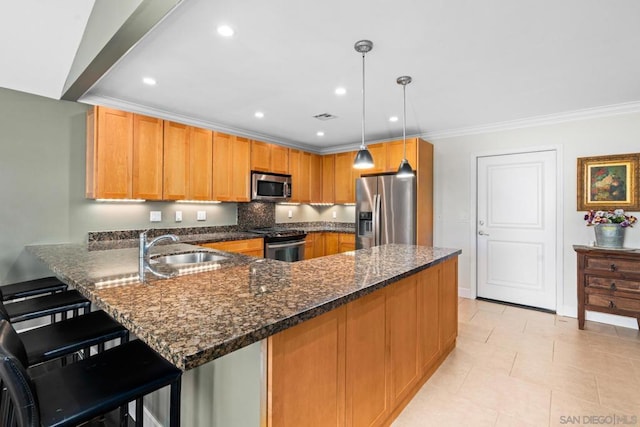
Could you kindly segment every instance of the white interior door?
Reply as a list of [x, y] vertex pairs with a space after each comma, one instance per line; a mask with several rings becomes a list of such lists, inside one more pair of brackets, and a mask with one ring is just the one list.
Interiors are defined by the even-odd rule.
[[477, 199], [477, 296], [486, 298], [552, 310], [556, 309], [556, 151], [540, 151], [535, 152], [481, 157], [477, 159], [478, 186]]

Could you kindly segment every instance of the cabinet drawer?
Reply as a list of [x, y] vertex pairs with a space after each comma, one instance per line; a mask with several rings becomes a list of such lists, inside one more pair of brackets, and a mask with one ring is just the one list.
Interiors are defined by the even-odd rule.
[[631, 273], [639, 273], [637, 260], [596, 257], [587, 257], [586, 259], [585, 268], [591, 270], [596, 270], [612, 272]]
[[211, 243], [201, 245], [210, 248], [222, 250], [230, 252], [242, 252], [254, 250], [263, 250], [263, 238], [257, 238], [255, 239], [251, 239], [231, 241], [225, 241], [223, 242]]
[[588, 294], [587, 297], [587, 304], [594, 306], [608, 308], [613, 310], [620, 309], [618, 310], [636, 311], [640, 312], [640, 300], [636, 299], [627, 298], [613, 297], [605, 295], [595, 294]]
[[638, 293], [640, 297], [640, 281], [623, 280], [611, 277], [607, 278], [603, 277], [599, 277], [587, 276], [586, 281], [586, 286], [593, 288], [604, 289], [615, 291], [621, 291]]

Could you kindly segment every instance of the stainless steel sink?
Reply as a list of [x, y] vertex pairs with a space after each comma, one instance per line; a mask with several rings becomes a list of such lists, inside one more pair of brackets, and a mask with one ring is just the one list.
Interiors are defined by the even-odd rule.
[[203, 263], [221, 261], [227, 259], [227, 257], [210, 252], [206, 252], [196, 252], [181, 254], [169, 255], [156, 257], [152, 259], [153, 261], [164, 264], [177, 265], [191, 265]]

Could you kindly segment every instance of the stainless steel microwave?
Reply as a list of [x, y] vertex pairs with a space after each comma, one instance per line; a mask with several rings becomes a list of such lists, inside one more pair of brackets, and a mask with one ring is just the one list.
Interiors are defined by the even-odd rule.
[[251, 175], [252, 196], [252, 200], [277, 202], [288, 201], [291, 196], [291, 175], [257, 172], [253, 171]]

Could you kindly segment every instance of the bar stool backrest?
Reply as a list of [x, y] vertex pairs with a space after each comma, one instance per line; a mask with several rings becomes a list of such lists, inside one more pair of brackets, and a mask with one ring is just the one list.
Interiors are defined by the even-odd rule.
[[5, 320], [8, 322], [10, 322], [10, 316], [6, 309], [6, 308], [1, 298], [1, 292], [0, 294], [0, 320]]
[[10, 427], [39, 427], [40, 421], [38, 403], [32, 382], [25, 368], [27, 361], [26, 351], [18, 335], [10, 323], [6, 320], [0, 320], [0, 391], [2, 395], [0, 399], [0, 425]]

